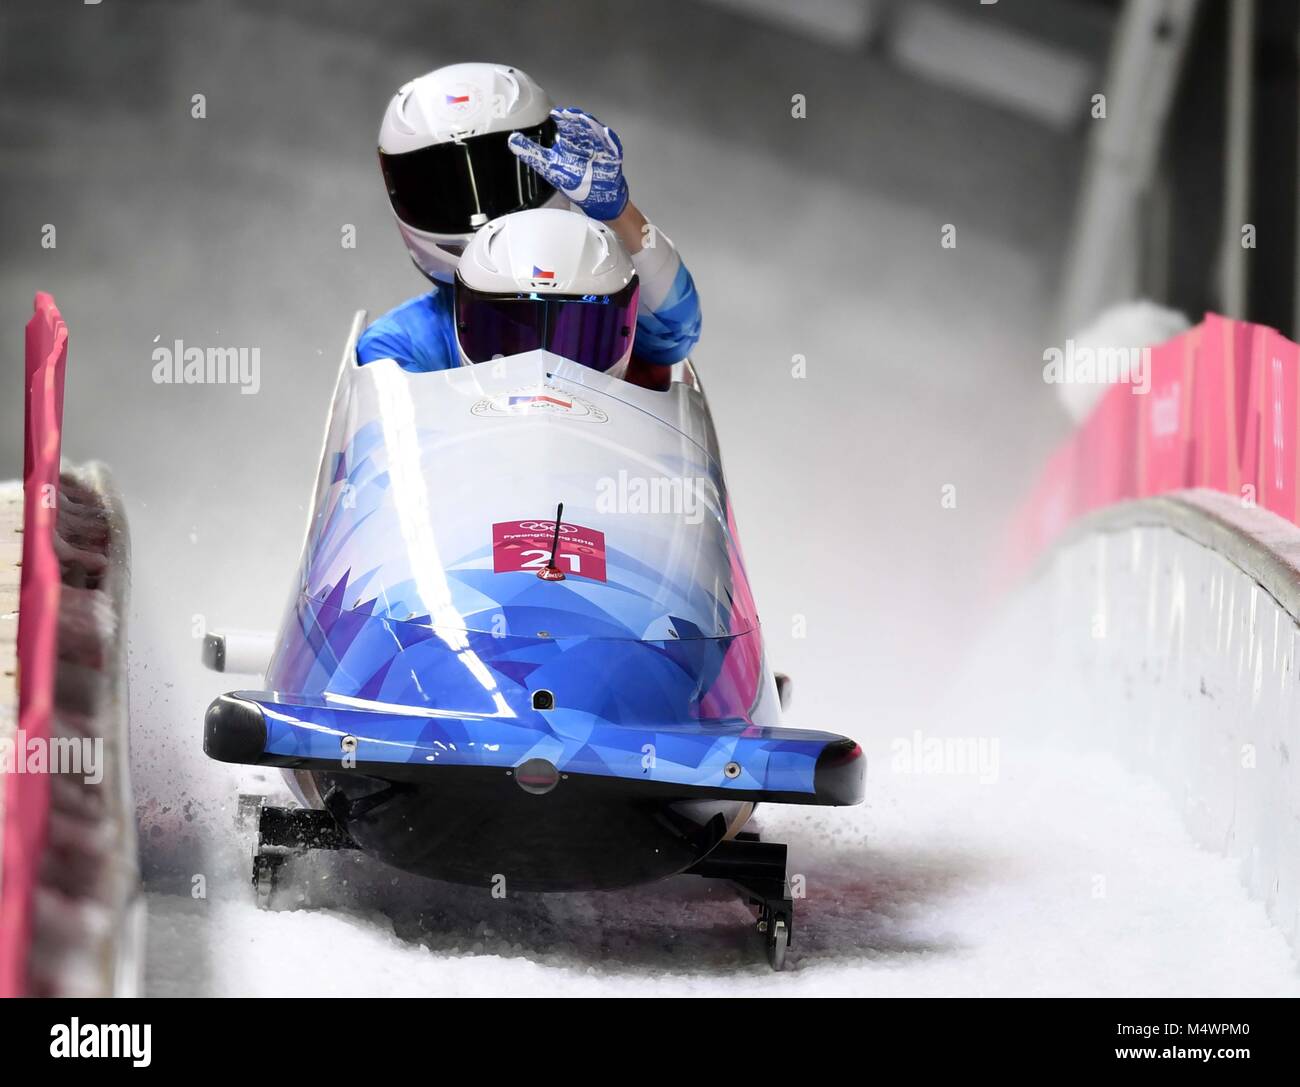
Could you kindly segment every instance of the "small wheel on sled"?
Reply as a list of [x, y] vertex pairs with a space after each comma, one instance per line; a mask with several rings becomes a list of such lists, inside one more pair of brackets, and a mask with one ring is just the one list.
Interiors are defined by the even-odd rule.
[[775, 972], [783, 969], [789, 944], [790, 931], [786, 919], [767, 910], [764, 910], [758, 928], [764, 936], [769, 964]]
[[276, 887], [278, 872], [283, 862], [283, 858], [260, 854], [254, 857], [251, 881], [255, 889], [257, 905], [262, 909], [270, 908], [272, 896]]
[[789, 942], [789, 931], [785, 921], [780, 919], [770, 925], [767, 937], [767, 952], [769, 963], [773, 970], [779, 971], [783, 969]]

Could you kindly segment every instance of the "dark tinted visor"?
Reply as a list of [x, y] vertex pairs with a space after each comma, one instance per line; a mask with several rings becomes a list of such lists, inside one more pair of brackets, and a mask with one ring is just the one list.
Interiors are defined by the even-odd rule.
[[458, 342], [471, 362], [480, 363], [541, 348], [601, 372], [609, 369], [624, 356], [635, 335], [639, 282], [635, 276], [617, 294], [574, 297], [550, 297], [539, 294], [498, 294], [481, 292], [467, 286], [458, 275], [455, 285], [455, 306]]
[[[509, 130], [470, 137], [458, 143], [449, 142], [399, 154], [378, 153], [393, 210], [403, 222], [418, 230], [439, 234], [471, 233], [488, 220], [512, 212], [541, 206], [553, 193], [554, 189], [508, 149]], [[525, 136], [545, 147], [554, 142], [555, 123], [549, 118], [540, 125], [518, 130]], [[478, 222], [471, 221], [477, 213], [486, 217]]]

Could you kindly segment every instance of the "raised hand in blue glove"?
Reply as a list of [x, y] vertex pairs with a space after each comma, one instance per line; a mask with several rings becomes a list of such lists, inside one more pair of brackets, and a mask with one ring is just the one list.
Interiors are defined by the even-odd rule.
[[624, 209], [628, 200], [628, 189], [622, 171], [623, 148], [617, 135], [591, 115], [578, 108], [565, 107], [551, 110], [551, 116], [556, 124], [556, 139], [552, 146], [544, 147], [515, 131], [509, 138], [508, 144], [512, 152], [593, 219], [614, 220]]

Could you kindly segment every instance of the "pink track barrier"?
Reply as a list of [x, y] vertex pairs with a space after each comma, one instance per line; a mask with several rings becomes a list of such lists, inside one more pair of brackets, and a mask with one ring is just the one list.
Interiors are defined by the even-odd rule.
[[[26, 373], [24, 487], [24, 528], [17, 651], [19, 728], [26, 740], [46, 741], [49, 737], [54, 694], [61, 573], [53, 545], [59, 488], [64, 377], [68, 331], [50, 294], [38, 293], [34, 303], [35, 314], [26, 326]], [[48, 818], [49, 784], [48, 775], [11, 773], [3, 781], [3, 849], [0, 860], [0, 997], [27, 993], [27, 957], [32, 929], [33, 895], [45, 842]]]
[[1102, 506], [1197, 486], [1224, 492], [1300, 524], [1300, 347], [1269, 327], [1209, 314], [1199, 326], [1149, 351], [1150, 389], [1139, 393], [1140, 383], [1126, 382], [1111, 386], [1083, 425], [1053, 454], [1013, 521], [1009, 546], [1011, 568], [1022, 572], [1073, 520]]

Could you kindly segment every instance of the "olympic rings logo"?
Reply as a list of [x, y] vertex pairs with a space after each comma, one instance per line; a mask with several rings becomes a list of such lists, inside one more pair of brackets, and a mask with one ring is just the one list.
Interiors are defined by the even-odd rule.
[[[555, 521], [524, 521], [519, 523], [519, 528], [523, 530], [535, 531], [542, 530], [553, 532], [556, 526]], [[574, 534], [577, 530], [576, 526], [561, 523], [560, 532]]]

